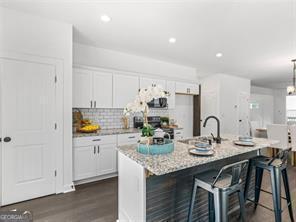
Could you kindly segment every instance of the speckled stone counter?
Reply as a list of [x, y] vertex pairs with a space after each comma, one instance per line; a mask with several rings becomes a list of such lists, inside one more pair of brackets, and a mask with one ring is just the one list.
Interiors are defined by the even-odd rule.
[[255, 138], [254, 141], [256, 145], [253, 147], [238, 146], [233, 144], [233, 140], [237, 140], [237, 136], [229, 135], [224, 135], [223, 138], [228, 139], [220, 144], [215, 145], [215, 155], [208, 157], [204, 157], [196, 156], [189, 154], [188, 150], [190, 147], [190, 145], [179, 142], [175, 142], [175, 150], [171, 154], [159, 155], [147, 155], [141, 154], [137, 152], [137, 145], [131, 145], [118, 147], [119, 151], [145, 168], [152, 173], [156, 175], [162, 175], [174, 172], [180, 170], [216, 161], [254, 151], [271, 146], [273, 144], [277, 142], [261, 138]]
[[135, 128], [132, 128], [128, 129], [105, 129], [99, 130], [95, 133], [73, 133], [73, 138], [80, 137], [100, 136], [109, 135], [123, 134], [134, 133], [140, 133], [140, 130]]

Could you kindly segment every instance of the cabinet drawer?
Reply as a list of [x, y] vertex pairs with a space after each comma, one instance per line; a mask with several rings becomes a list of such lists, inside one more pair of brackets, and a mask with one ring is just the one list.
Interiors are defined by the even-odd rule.
[[106, 144], [116, 144], [116, 135], [108, 135], [104, 136], [100, 136], [82, 137], [74, 138], [73, 141], [73, 145], [74, 147], [85, 146], [97, 145]]
[[142, 133], [133, 133], [131, 134], [119, 134], [118, 137], [118, 144], [119, 146], [122, 145], [134, 144], [137, 143], [140, 138], [141, 134]]

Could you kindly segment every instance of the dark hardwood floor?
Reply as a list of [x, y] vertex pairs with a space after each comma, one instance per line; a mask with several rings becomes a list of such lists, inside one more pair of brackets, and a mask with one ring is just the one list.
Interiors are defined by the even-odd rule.
[[[0, 208], [1, 211], [16, 209], [21, 210], [28, 210], [33, 212], [34, 221], [51, 222], [86, 222], [90, 221], [95, 222], [115, 222], [117, 218], [117, 178], [113, 178], [93, 183], [77, 186], [75, 192], [65, 194], [53, 195], [24, 202]], [[247, 222], [270, 222], [274, 221], [273, 212], [259, 206], [254, 213], [251, 203], [247, 207]], [[288, 169], [291, 192], [293, 203], [294, 214], [296, 217], [296, 208], [295, 204], [296, 198], [296, 167]], [[260, 202], [272, 207], [272, 197], [262, 192]], [[283, 200], [283, 222], [288, 222], [290, 221], [285, 200]], [[263, 187], [268, 190], [270, 190], [270, 183], [269, 174], [264, 175]], [[238, 214], [236, 213], [230, 215], [230, 221], [233, 222], [238, 221]]]

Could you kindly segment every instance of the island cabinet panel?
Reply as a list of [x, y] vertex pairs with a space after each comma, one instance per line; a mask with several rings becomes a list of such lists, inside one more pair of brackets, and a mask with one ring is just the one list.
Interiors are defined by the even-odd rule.
[[[175, 221], [182, 222], [186, 222], [187, 218], [192, 191], [193, 179], [196, 174], [201, 173], [210, 169], [220, 169], [222, 166], [245, 159], [248, 159], [256, 155], [256, 152], [250, 152], [238, 157], [232, 157], [221, 161], [217, 161], [168, 174], [160, 176], [151, 176], [146, 179], [146, 222], [162, 221], [175, 222]], [[208, 192], [202, 189], [198, 189], [195, 201], [195, 206], [193, 214], [193, 221], [208, 221]], [[238, 210], [239, 205], [237, 195], [231, 196], [229, 201], [230, 211]], [[254, 197], [254, 176], [253, 174], [249, 191], [249, 198]], [[243, 176], [243, 181], [245, 180], [246, 172], [246, 167]]]

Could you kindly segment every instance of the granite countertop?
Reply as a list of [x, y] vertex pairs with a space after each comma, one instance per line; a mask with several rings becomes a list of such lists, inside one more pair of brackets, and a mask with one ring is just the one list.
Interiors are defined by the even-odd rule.
[[73, 138], [80, 137], [100, 136], [109, 135], [123, 134], [134, 133], [140, 133], [140, 130], [136, 128], [131, 128], [127, 129], [105, 129], [99, 130], [95, 133], [73, 133]]
[[168, 154], [158, 155], [147, 155], [141, 154], [136, 151], [137, 147], [137, 144], [133, 145], [129, 145], [123, 146], [118, 147], [118, 151], [136, 162], [152, 173], [156, 175], [162, 175], [174, 172], [180, 170], [200, 165], [227, 158], [262, 149], [270, 146], [273, 144], [277, 143], [277, 141], [260, 138], [254, 138], [253, 141], [257, 144], [253, 147], [238, 146], [233, 144], [233, 140], [237, 140], [238, 136], [230, 135], [223, 135], [222, 137], [228, 140], [222, 142], [222, 144], [215, 144], [215, 153], [213, 156], [207, 157], [196, 156], [189, 154], [188, 150], [191, 146], [187, 144], [179, 142], [175, 142], [175, 149], [172, 153]]

